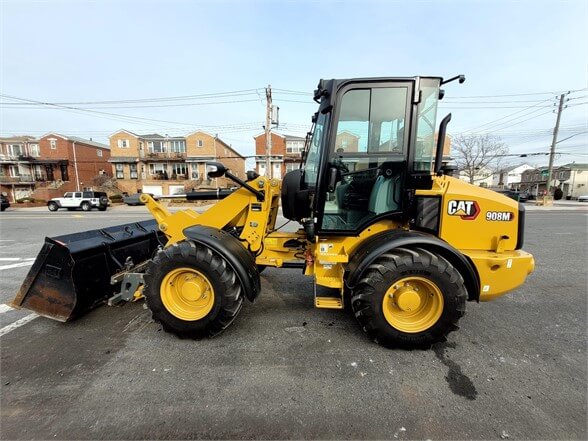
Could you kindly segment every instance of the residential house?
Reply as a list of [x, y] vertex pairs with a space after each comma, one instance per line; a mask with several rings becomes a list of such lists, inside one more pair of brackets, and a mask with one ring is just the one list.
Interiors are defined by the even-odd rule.
[[[305, 144], [305, 138], [297, 136], [281, 134], [272, 131], [271, 136], [272, 143], [271, 152], [272, 178], [280, 179], [288, 172], [297, 169], [299, 169]], [[266, 139], [265, 132], [254, 137], [256, 152], [256, 171], [261, 175], [266, 175]]]
[[[473, 185], [477, 185], [481, 187], [487, 188], [492, 186], [493, 179], [493, 175], [492, 171], [483, 167], [476, 170], [473, 179]], [[470, 177], [465, 174], [463, 170], [459, 170], [459, 179], [463, 180], [470, 183]]]
[[223, 163], [232, 173], [240, 178], [245, 178], [245, 158], [229, 145], [217, 137], [198, 130], [185, 136], [170, 137], [157, 134], [139, 135], [126, 130], [120, 130], [110, 136], [112, 172], [121, 191], [132, 193], [140, 191], [160, 195], [172, 195], [186, 192], [186, 188], [213, 187], [227, 187], [233, 185], [225, 178], [208, 180], [205, 168], [207, 162], [217, 161]]
[[[582, 163], [571, 163], [560, 166], [553, 167], [551, 186], [553, 188], [560, 188], [563, 192], [563, 198], [576, 198], [584, 195], [588, 195], [588, 164]], [[524, 191], [537, 196], [545, 193], [547, 187], [548, 169], [547, 165], [535, 169], [531, 169], [523, 172], [520, 185], [520, 191]]]
[[100, 174], [109, 173], [110, 168], [108, 162], [110, 152], [107, 145], [77, 137], [66, 136], [54, 133], [49, 133], [38, 139], [28, 136], [0, 138], [0, 190], [8, 194], [11, 201], [30, 196], [42, 199], [49, 199], [53, 197], [60, 196], [65, 192], [79, 190], [91, 187], [92, 179]]
[[502, 169], [493, 174], [492, 178], [492, 182], [491, 186], [494, 188], [517, 190], [519, 190], [522, 176], [522, 173], [528, 170], [532, 170], [534, 168], [527, 164], [523, 164], [507, 167]]

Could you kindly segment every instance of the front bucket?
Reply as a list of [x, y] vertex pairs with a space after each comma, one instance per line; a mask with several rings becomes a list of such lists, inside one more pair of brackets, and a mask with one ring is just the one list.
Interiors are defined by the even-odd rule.
[[153, 257], [159, 245], [165, 243], [165, 237], [159, 232], [156, 220], [150, 220], [50, 238], [46, 238], [42, 248], [11, 305], [17, 308], [26, 308], [46, 317], [65, 322], [83, 314], [106, 300], [115, 293], [118, 287], [110, 284], [112, 275], [128, 269]]

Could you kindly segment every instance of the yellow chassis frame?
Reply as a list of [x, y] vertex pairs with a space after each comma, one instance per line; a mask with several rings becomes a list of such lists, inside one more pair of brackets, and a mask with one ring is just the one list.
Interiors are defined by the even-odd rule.
[[[217, 202], [201, 214], [189, 209], [172, 213], [146, 193], [140, 197], [158, 223], [160, 229], [168, 238], [167, 247], [185, 239], [183, 230], [197, 224], [215, 227], [220, 229], [235, 228], [243, 245], [256, 255], [256, 264], [266, 266], [281, 267], [288, 263], [306, 261], [305, 275], [313, 276], [317, 285], [338, 289], [342, 299], [315, 298], [316, 307], [343, 308], [343, 302], [345, 265], [354, 249], [366, 239], [375, 234], [394, 229], [408, 229], [408, 225], [388, 220], [383, 220], [371, 225], [356, 236], [320, 238], [314, 243], [308, 242], [302, 229], [292, 233], [275, 230], [280, 201], [281, 180], [259, 177], [248, 183], [265, 194], [264, 202], [242, 187], [222, 200]], [[480, 300], [491, 300], [521, 285], [534, 268], [533, 256], [523, 251], [504, 251], [503, 235], [492, 239], [493, 249], [460, 249], [461, 253], [468, 257], [476, 268], [480, 281]], [[432, 190], [416, 194], [445, 196], [452, 178], [435, 177]], [[442, 239], [451, 244], [454, 229], [450, 229]], [[460, 231], [455, 231], [457, 238]]]

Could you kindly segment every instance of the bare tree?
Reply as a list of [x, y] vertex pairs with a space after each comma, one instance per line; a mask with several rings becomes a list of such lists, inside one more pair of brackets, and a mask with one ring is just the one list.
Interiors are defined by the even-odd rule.
[[484, 176], [480, 176], [481, 172], [485, 170], [492, 174], [499, 169], [502, 157], [508, 153], [508, 147], [497, 137], [488, 134], [484, 135], [462, 135], [455, 137], [452, 141], [452, 150], [456, 157], [456, 162], [459, 169], [469, 180], [472, 185], [478, 180], [484, 179]]

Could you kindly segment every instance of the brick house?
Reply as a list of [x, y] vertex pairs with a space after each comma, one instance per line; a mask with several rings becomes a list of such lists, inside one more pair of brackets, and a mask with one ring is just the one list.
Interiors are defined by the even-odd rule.
[[[571, 163], [552, 168], [552, 180], [551, 184], [552, 188], [560, 188], [563, 192], [563, 198], [576, 198], [579, 196], [588, 195], [588, 164], [582, 163]], [[545, 166], [524, 171], [521, 176], [520, 191], [529, 193], [536, 196], [541, 195], [545, 192], [547, 187], [548, 167]]]
[[[300, 167], [303, 152], [306, 138], [297, 136], [280, 134], [275, 132], [271, 132], [272, 147], [271, 151], [272, 177], [274, 178], [281, 179], [285, 173]], [[265, 132], [254, 137], [255, 142], [256, 166], [256, 171], [261, 175], [266, 175], [266, 139]]]
[[8, 194], [11, 201], [30, 196], [46, 200], [61, 195], [67, 191], [73, 191], [91, 187], [91, 182], [94, 177], [104, 173], [109, 174], [110, 168], [108, 162], [110, 152], [107, 145], [77, 137], [68, 137], [54, 133], [49, 133], [38, 139], [28, 136], [5, 138], [0, 138], [0, 190]]
[[492, 185], [493, 188], [508, 189], [517, 190], [518, 192], [520, 186], [523, 172], [533, 169], [533, 167], [527, 164], [522, 164], [520, 165], [510, 166], [497, 171], [493, 176]]
[[121, 191], [131, 194], [140, 191], [160, 195], [171, 195], [184, 192], [186, 187], [196, 188], [203, 187], [229, 187], [233, 185], [227, 178], [207, 179], [205, 168], [206, 162], [215, 161], [222, 162], [232, 173], [241, 178], [245, 178], [245, 158], [229, 145], [216, 136], [200, 131], [193, 132], [185, 136], [172, 137], [155, 134], [139, 135], [126, 130], [120, 130], [110, 136], [110, 144], [112, 155], [110, 159], [113, 174]]

